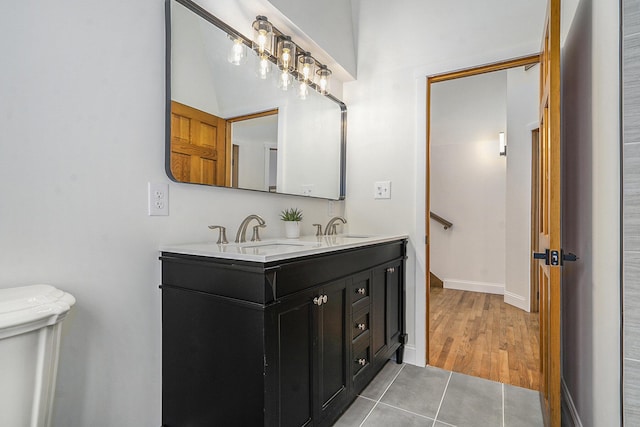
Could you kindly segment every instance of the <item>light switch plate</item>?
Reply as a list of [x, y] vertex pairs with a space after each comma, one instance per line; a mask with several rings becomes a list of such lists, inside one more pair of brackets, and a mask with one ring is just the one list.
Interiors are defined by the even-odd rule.
[[391, 181], [379, 181], [374, 183], [374, 199], [391, 199]]
[[148, 216], [169, 216], [169, 206], [168, 183], [148, 183]]

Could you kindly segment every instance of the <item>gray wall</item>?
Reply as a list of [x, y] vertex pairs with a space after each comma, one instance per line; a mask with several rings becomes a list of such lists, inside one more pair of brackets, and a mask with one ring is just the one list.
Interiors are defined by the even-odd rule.
[[623, 299], [624, 321], [623, 326], [624, 386], [623, 395], [625, 425], [640, 425], [640, 86], [639, 82], [640, 74], [640, 0], [622, 0], [623, 10], [623, 65], [622, 69], [623, 91], [623, 240]]
[[563, 250], [580, 255], [578, 262], [565, 264], [562, 270], [562, 331], [563, 349], [562, 358], [563, 398], [571, 418], [565, 425], [598, 426], [619, 425], [621, 421], [620, 402], [620, 356], [620, 264], [621, 257], [620, 246], [620, 117], [619, 4], [610, 0], [580, 0], [562, 49], [563, 119], [563, 212]]
[[562, 52], [563, 96], [562, 100], [563, 126], [563, 187], [562, 191], [563, 221], [562, 243], [564, 250], [578, 254], [580, 258], [579, 262], [565, 264], [562, 271], [562, 324], [563, 360], [562, 372], [566, 398], [568, 393], [584, 425], [593, 425], [593, 410], [590, 393], [593, 387], [593, 337], [590, 326], [593, 321], [593, 272], [592, 237], [593, 217], [591, 208], [593, 201], [592, 168], [593, 135], [591, 126], [584, 126], [592, 120], [592, 26], [591, 21], [592, 9], [591, 0], [581, 0]]

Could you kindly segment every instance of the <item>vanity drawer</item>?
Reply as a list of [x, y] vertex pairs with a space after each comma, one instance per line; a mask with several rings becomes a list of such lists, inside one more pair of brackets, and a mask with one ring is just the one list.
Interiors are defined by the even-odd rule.
[[353, 316], [352, 327], [352, 340], [355, 340], [366, 332], [368, 332], [370, 328], [370, 313], [367, 311], [362, 314]]
[[371, 279], [369, 274], [361, 275], [354, 277], [351, 288], [352, 313], [356, 312], [369, 307], [370, 299], [369, 297], [370, 293], [370, 283]]
[[354, 379], [360, 374], [364, 374], [364, 373], [370, 365], [371, 360], [370, 347], [366, 345], [366, 347], [358, 351], [354, 349], [353, 355], [354, 355], [352, 363], [352, 375]]

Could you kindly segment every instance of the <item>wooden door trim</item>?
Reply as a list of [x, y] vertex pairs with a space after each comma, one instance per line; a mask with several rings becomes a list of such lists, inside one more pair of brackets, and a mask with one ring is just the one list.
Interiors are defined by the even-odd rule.
[[[538, 240], [539, 236], [537, 219], [539, 206], [538, 194], [539, 180], [539, 158], [540, 128], [532, 129], [531, 136], [531, 199], [531, 253], [538, 252]], [[539, 287], [537, 275], [538, 273], [538, 261], [532, 258], [530, 262], [530, 312], [539, 312]]]
[[[231, 172], [226, 174], [225, 183], [225, 187], [233, 187], [237, 188], [237, 184], [233, 185], [234, 179], [232, 176], [233, 172], [232, 159], [233, 147], [232, 138], [232, 123], [242, 121], [278, 114], [278, 108], [270, 109], [270, 110], [228, 118], [226, 120], [226, 156], [225, 160], [226, 170]], [[237, 182], [237, 177], [234, 178]]]
[[426, 288], [425, 325], [425, 330], [426, 338], [425, 342], [426, 350], [425, 359], [427, 364], [429, 364], [429, 346], [430, 312], [429, 308], [430, 302], [430, 225], [429, 217], [430, 207], [430, 184], [431, 158], [430, 154], [431, 140], [430, 126], [431, 122], [431, 84], [455, 79], [465, 77], [483, 74], [495, 71], [505, 70], [521, 66], [534, 65], [540, 63], [541, 59], [540, 53], [529, 55], [474, 67], [446, 72], [427, 76], [426, 81], [426, 145], [425, 174], [426, 178], [425, 193], [425, 281]]

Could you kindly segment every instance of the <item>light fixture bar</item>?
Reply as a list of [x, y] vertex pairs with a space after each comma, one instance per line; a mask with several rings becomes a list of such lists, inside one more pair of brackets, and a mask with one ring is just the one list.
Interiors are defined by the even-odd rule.
[[[274, 45], [278, 45], [280, 41], [285, 40], [290, 43], [295, 47], [296, 55], [293, 59], [293, 64], [296, 64], [301, 54], [304, 54], [314, 61], [316, 70], [323, 69], [328, 71], [331, 76], [331, 72], [326, 65], [320, 62], [307, 51], [301, 47], [287, 35], [280, 30], [265, 17], [260, 14], [260, 19], [270, 23], [274, 39]], [[326, 96], [330, 95], [327, 91], [322, 89], [313, 79], [307, 80], [297, 67], [291, 67], [288, 72], [297, 80], [301, 82], [305, 82], [307, 86]], [[277, 66], [279, 65], [278, 57], [270, 52], [268, 54], [264, 54], [264, 57]], [[254, 43], [242, 36], [245, 43], [255, 51]]]

